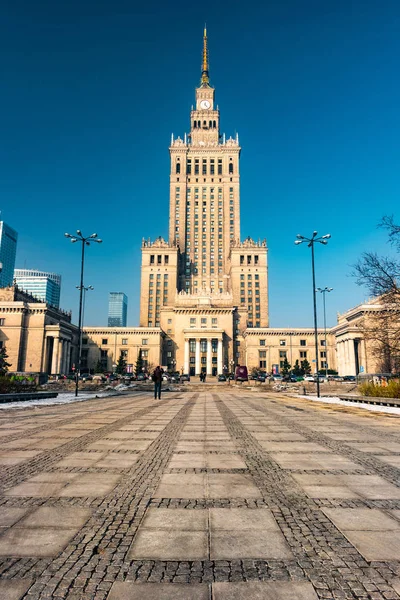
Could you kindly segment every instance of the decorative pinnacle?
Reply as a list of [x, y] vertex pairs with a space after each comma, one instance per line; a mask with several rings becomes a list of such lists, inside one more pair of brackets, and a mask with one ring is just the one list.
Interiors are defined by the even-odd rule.
[[208, 56], [207, 33], [206, 26], [204, 27], [203, 42], [203, 55], [202, 68], [201, 85], [208, 86], [209, 84], [209, 73]]

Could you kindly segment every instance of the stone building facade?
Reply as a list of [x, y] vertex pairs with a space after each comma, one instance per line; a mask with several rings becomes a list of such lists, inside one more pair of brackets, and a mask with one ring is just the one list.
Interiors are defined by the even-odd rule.
[[220, 130], [220, 113], [215, 101], [215, 92], [209, 81], [207, 36], [204, 30], [201, 80], [190, 115], [190, 132], [181, 138], [171, 139], [170, 160], [169, 240], [143, 241], [142, 252], [140, 326], [145, 327], [160, 327], [166, 334], [163, 353], [164, 365], [169, 368], [178, 365], [187, 373], [192, 375], [221, 373], [225, 364], [243, 362], [244, 332], [249, 328], [268, 327], [267, 241], [254, 241], [249, 237], [242, 242], [240, 236], [240, 148], [238, 135], [227, 138]]
[[71, 314], [54, 307], [12, 286], [0, 289], [0, 346], [6, 346], [11, 371], [22, 372], [68, 373], [77, 359], [78, 337], [78, 328], [71, 323]]

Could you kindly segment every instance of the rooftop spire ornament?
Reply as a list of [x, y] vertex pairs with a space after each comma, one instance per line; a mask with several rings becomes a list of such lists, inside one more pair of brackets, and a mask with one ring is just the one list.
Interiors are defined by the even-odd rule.
[[206, 26], [204, 27], [203, 42], [203, 53], [202, 68], [201, 85], [204, 86], [208, 87], [209, 85], [209, 71], [208, 56], [207, 33]]

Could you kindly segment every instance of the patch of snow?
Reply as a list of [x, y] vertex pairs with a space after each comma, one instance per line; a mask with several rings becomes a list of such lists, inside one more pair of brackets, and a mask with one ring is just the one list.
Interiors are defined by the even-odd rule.
[[338, 404], [346, 407], [350, 406], [358, 408], [363, 408], [370, 411], [375, 412], [379, 412], [400, 415], [400, 407], [392, 407], [379, 405], [375, 405], [361, 402], [352, 402], [343, 400], [338, 397], [323, 397], [317, 398], [316, 396], [298, 395], [293, 395], [293, 397], [310, 400], [317, 402], [321, 402], [329, 404]]
[[77, 398], [74, 392], [59, 393], [56, 398], [50, 398], [16, 402], [4, 403], [0, 404], [0, 409], [18, 408], [19, 409], [36, 406], [45, 406], [61, 404], [66, 404], [94, 399], [100, 399], [115, 396], [121, 391], [128, 389], [127, 385], [122, 388], [118, 389], [119, 385], [115, 388], [108, 386], [108, 388], [104, 390], [95, 392], [80, 392]]

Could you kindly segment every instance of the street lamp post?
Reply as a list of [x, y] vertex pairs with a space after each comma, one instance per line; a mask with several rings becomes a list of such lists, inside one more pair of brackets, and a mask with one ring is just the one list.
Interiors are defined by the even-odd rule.
[[88, 237], [84, 237], [81, 231], [77, 230], [76, 234], [72, 235], [68, 233], [64, 233], [65, 237], [70, 239], [71, 243], [79, 242], [82, 244], [81, 261], [80, 286], [79, 287], [80, 292], [79, 307], [78, 330], [78, 363], [75, 375], [75, 396], [78, 396], [79, 375], [81, 367], [81, 343], [82, 327], [83, 297], [84, 285], [83, 281], [84, 271], [85, 245], [90, 246], [90, 242], [102, 243], [102, 239], [98, 238], [97, 233], [93, 233]]
[[317, 397], [320, 397], [319, 367], [318, 354], [318, 339], [317, 318], [316, 297], [315, 274], [314, 246], [316, 242], [326, 245], [331, 236], [329, 233], [325, 235], [317, 238], [318, 232], [314, 231], [311, 238], [307, 238], [299, 234], [296, 236], [297, 238], [294, 243], [297, 245], [304, 243], [308, 243], [308, 247], [311, 247], [312, 263], [312, 272], [313, 294], [314, 321], [315, 343], [315, 358], [316, 364], [317, 386]]
[[328, 372], [327, 374], [328, 368], [328, 359], [327, 342], [326, 315], [326, 293], [332, 292], [333, 288], [326, 287], [324, 288], [316, 288], [316, 291], [322, 293], [323, 295], [323, 305], [324, 323], [324, 327], [325, 349], [325, 367], [326, 379], [328, 374]]
[[[94, 290], [94, 287], [90, 285], [91, 286], [85, 287], [84, 285], [83, 290], [83, 296], [82, 317], [82, 322], [79, 340], [79, 355], [83, 354], [82, 353], [82, 340], [83, 336], [84, 318], [85, 307], [86, 297], [86, 292], [90, 290]], [[76, 286], [76, 288], [80, 290], [80, 286]], [[78, 370], [78, 378], [81, 374]]]

